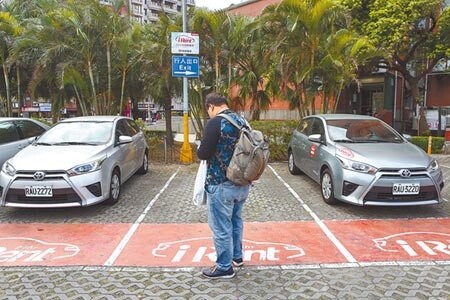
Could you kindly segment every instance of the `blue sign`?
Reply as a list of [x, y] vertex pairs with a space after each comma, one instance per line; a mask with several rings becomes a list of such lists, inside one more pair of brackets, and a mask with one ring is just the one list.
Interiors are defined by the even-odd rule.
[[199, 57], [195, 56], [172, 56], [172, 77], [195, 77], [195, 78], [199, 77]]

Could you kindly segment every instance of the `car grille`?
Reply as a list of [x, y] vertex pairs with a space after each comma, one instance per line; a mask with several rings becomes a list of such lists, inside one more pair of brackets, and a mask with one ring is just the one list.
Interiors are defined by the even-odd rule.
[[72, 189], [63, 189], [53, 190], [53, 197], [25, 197], [23, 189], [10, 189], [6, 195], [7, 203], [30, 204], [56, 204], [75, 203], [79, 203], [81, 206], [81, 199], [76, 192]]
[[434, 186], [426, 186], [420, 188], [420, 193], [416, 195], [392, 195], [392, 187], [376, 187], [372, 188], [368, 194], [364, 197], [364, 202], [370, 201], [391, 202], [410, 202], [419, 201], [434, 200], [438, 199], [438, 194]]
[[[364, 202], [389, 202], [393, 203], [412, 202], [430, 201], [439, 199], [439, 195], [434, 184], [428, 175], [426, 168], [410, 168], [410, 177], [406, 178], [400, 176], [399, 169], [380, 169], [379, 171], [381, 175], [375, 184], [364, 198]], [[419, 194], [415, 195], [392, 195], [392, 182], [405, 182], [412, 180], [420, 183], [421, 185]]]

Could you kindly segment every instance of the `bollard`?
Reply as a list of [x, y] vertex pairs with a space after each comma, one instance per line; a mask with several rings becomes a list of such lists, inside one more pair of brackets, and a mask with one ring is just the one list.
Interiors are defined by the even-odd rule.
[[432, 136], [429, 136], [428, 141], [428, 152], [427, 150], [428, 155], [431, 155], [432, 149]]

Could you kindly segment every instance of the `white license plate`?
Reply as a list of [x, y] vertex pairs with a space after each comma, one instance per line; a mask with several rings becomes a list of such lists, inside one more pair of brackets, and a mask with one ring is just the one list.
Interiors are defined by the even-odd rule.
[[25, 196], [30, 197], [52, 197], [53, 195], [52, 190], [52, 186], [25, 186]]
[[393, 187], [392, 191], [393, 195], [415, 195], [419, 194], [420, 190], [420, 184], [418, 183], [395, 183], [394, 185], [393, 183]]

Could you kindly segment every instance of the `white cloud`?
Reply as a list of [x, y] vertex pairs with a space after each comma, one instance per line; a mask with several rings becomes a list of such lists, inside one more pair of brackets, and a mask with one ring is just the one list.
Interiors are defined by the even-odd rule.
[[219, 1], [215, 0], [196, 0], [195, 2], [197, 7], [205, 7], [211, 10], [220, 9], [226, 8], [232, 4], [237, 4], [243, 1], [239, 0], [223, 0]]

